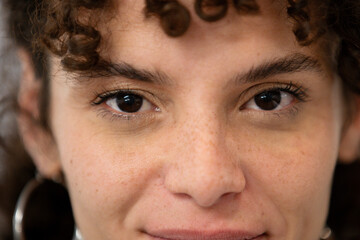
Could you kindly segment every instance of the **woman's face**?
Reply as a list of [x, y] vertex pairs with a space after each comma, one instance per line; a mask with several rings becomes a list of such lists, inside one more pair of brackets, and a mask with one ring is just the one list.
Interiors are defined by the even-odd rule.
[[226, 18], [214, 23], [203, 22], [193, 11], [193, 0], [183, 2], [191, 10], [192, 22], [184, 37], [170, 38], [161, 29], [157, 17], [145, 18], [143, 13], [144, 1], [120, 1], [116, 17], [107, 23], [107, 42], [101, 54], [114, 64], [114, 70], [106, 76], [90, 78], [73, 76], [62, 70], [57, 59], [53, 59], [50, 108], [51, 126], [56, 144], [52, 146], [58, 153], [58, 160], [66, 177], [77, 224], [85, 240], [151, 239], [182, 240], [246, 240], [318, 240], [326, 220], [332, 174], [338, 155], [342, 125], [343, 107], [340, 82], [331, 69], [331, 62], [326, 60], [318, 45], [314, 44], [310, 47], [301, 47], [295, 39], [285, 5], [276, 1], [258, 1], [261, 11], [256, 15], [239, 14], [231, 7]]

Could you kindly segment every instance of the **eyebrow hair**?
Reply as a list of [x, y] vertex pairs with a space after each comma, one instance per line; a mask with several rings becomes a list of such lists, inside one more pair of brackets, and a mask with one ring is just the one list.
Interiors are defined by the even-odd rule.
[[323, 72], [319, 61], [309, 56], [300, 53], [296, 53], [284, 57], [273, 60], [267, 61], [259, 65], [260, 66], [253, 67], [245, 73], [235, 76], [234, 80], [235, 84], [247, 83], [251, 83], [265, 79], [276, 75], [306, 71]]
[[98, 78], [124, 77], [128, 79], [137, 80], [144, 82], [153, 83], [161, 85], [170, 85], [174, 83], [165, 73], [158, 71], [151, 71], [143, 69], [137, 68], [128, 63], [123, 62], [119, 63], [105, 62], [107, 63], [101, 63], [99, 67], [95, 69], [88, 74], [82, 76], [89, 79]]
[[[296, 53], [280, 58], [276, 58], [272, 60], [268, 60], [257, 66], [255, 66], [246, 72], [236, 75], [230, 83], [236, 85], [256, 82], [280, 74], [292, 73], [304, 71], [310, 71], [321, 72], [323, 71], [319, 62], [319, 61], [312, 57], [300, 53]], [[99, 78], [122, 77], [134, 80], [162, 85], [173, 85], [174, 83], [172, 79], [164, 73], [159, 71], [153, 71], [137, 68], [125, 62], [117, 63], [107, 62], [99, 65], [101, 66], [89, 74], [81, 75], [89, 80], [93, 78]], [[73, 79], [77, 82], [81, 82], [81, 79]]]

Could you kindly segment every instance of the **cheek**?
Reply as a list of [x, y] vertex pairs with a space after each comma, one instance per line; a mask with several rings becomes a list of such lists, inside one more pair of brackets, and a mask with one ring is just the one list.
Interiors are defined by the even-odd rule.
[[262, 179], [264, 189], [271, 189], [271, 193], [283, 208], [291, 210], [294, 206], [306, 208], [311, 210], [311, 206], [317, 204], [317, 200], [321, 202], [327, 201], [330, 191], [332, 176], [338, 155], [340, 138], [342, 125], [342, 115], [341, 98], [339, 82], [334, 81], [334, 84], [323, 84], [323, 90], [319, 90], [317, 95], [311, 102], [307, 103], [307, 107], [304, 111], [304, 115], [298, 122], [292, 130], [286, 131], [259, 132], [261, 139], [255, 146], [260, 146], [254, 153], [256, 159], [253, 174]]
[[74, 113], [64, 114], [72, 118], [61, 117], [64, 132], [58, 133], [58, 143], [61, 160], [66, 177], [75, 215], [81, 224], [98, 228], [97, 232], [116, 232], [120, 231], [119, 226], [125, 226], [118, 223], [126, 222], [125, 219], [129, 212], [142, 196], [149, 182], [151, 177], [156, 176], [155, 171], [158, 169], [154, 147], [146, 143], [155, 141], [144, 138], [140, 141], [133, 141], [129, 138], [121, 137], [114, 133], [109, 133], [109, 129], [104, 129], [85, 120], [76, 122], [72, 121], [75, 117]]
[[148, 177], [152, 172], [154, 161], [150, 161], [149, 157], [155, 157], [152, 153], [151, 149], [146, 149], [146, 145], [142, 144], [142, 152], [139, 151], [139, 142], [133, 142], [127, 138], [121, 138], [115, 133], [114, 128], [107, 128], [93, 120], [96, 113], [89, 111], [84, 111], [83, 107], [78, 107], [75, 100], [68, 101], [70, 93], [64, 85], [58, 81], [54, 81], [52, 89], [51, 121], [60, 157], [60, 159], [66, 178], [75, 214], [88, 221], [99, 222], [99, 219], [106, 220], [110, 217], [116, 216], [119, 221], [125, 216], [126, 209], [131, 205], [135, 203], [138, 196], [144, 187]]
[[328, 192], [331, 178], [336, 159], [336, 144], [327, 138], [328, 134], [320, 136], [319, 134], [313, 137], [311, 142], [307, 136], [300, 136], [292, 138], [287, 138], [285, 143], [278, 146], [265, 147], [256, 154], [261, 155], [258, 159], [257, 167], [257, 172], [254, 169], [253, 176], [259, 176], [262, 180], [264, 188], [270, 189], [274, 192], [272, 194], [281, 201], [282, 208], [292, 208], [296, 205], [300, 205], [304, 202], [309, 202], [316, 195]]
[[332, 176], [337, 158], [341, 123], [339, 111], [334, 109], [338, 109], [335, 102], [333, 105], [330, 101], [326, 101], [331, 103], [325, 107], [326, 104], [314, 107], [314, 111], [309, 112], [306, 118], [292, 130], [283, 132], [279, 131], [263, 130], [253, 130], [249, 133], [247, 138], [249, 143], [247, 146], [248, 151], [241, 151], [244, 159], [251, 159], [247, 161], [243, 161], [244, 172], [246, 172], [250, 190], [253, 186], [259, 196], [269, 200], [294, 229], [304, 225], [312, 224], [314, 226], [308, 228], [316, 228], [316, 224], [323, 223], [326, 216], [330, 191]]
[[[153, 167], [145, 162], [153, 162], [146, 156], [149, 154], [141, 154], [138, 150], [121, 143], [121, 141], [111, 141], [103, 139], [99, 136], [90, 137], [82, 135], [78, 128], [77, 133], [80, 134], [78, 138], [74, 138], [63, 145], [62, 154], [62, 161], [64, 165], [64, 170], [70, 184], [69, 188], [74, 196], [80, 203], [84, 207], [90, 212], [97, 214], [117, 213], [116, 216], [122, 216], [130, 204], [134, 204], [138, 196], [141, 192], [152, 171]], [[82, 139], [88, 139], [88, 141], [81, 143]]]

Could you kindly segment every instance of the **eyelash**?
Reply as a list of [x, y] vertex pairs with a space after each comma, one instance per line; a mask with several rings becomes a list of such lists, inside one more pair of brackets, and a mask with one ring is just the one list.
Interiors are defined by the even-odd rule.
[[[291, 94], [296, 100], [296, 101], [302, 103], [307, 102], [311, 99], [308, 93], [308, 89], [307, 89], [300, 85], [296, 85], [291, 82], [288, 83], [268, 83], [272, 85], [271, 86], [262, 88], [258, 91], [258, 85], [256, 85], [247, 90], [246, 92], [241, 94], [242, 95], [252, 90], [255, 92], [256, 93], [252, 93], [250, 98], [239, 108], [240, 112], [242, 110], [246, 110], [245, 107], [246, 104], [253, 99], [258, 95], [265, 92], [277, 91], [284, 92]], [[275, 116], [279, 117], [282, 115], [296, 115], [296, 114], [299, 110], [299, 106], [296, 104], [292, 104], [292, 106], [283, 110], [272, 110], [268, 111], [262, 110], [254, 110], [254, 112], [259, 112], [265, 115], [270, 115], [268, 114], [277, 115]], [[255, 87], [256, 90], [253, 90]]]
[[301, 86], [296, 86], [291, 82], [281, 86], [273, 86], [268, 88], [262, 89], [263, 90], [257, 92], [256, 94], [252, 96], [252, 98], [261, 93], [271, 91], [283, 91], [292, 94], [295, 98], [301, 102], [305, 102], [308, 101], [309, 97], [307, 93], [307, 90], [305, 89]]
[[[132, 89], [117, 89], [119, 90], [114, 90], [105, 92], [100, 94], [98, 93], [94, 93], [95, 97], [97, 98], [93, 101], [92, 101], [91, 105], [96, 106], [98, 106], [117, 96], [122, 93], [125, 94], [132, 94], [137, 95], [143, 98], [155, 106], [155, 105], [144, 96], [146, 94], [144, 94], [139, 91]], [[153, 114], [145, 113], [147, 114], [137, 113], [133, 113], [135, 114], [129, 113], [123, 114], [114, 112], [105, 108], [101, 108], [98, 113], [100, 117], [110, 117], [110, 121], [114, 121], [119, 119], [122, 120], [135, 120], [139, 118], [144, 119], [144, 118], [149, 119], [153, 117]], [[158, 109], [158, 106], [154, 108]]]
[[[294, 84], [290, 82], [289, 84], [288, 84], [284, 87], [277, 88], [276, 90], [281, 91], [283, 91], [291, 94], [301, 102], [305, 102], [309, 100], [309, 97], [307, 93], [307, 90], [305, 89], [301, 86], [297, 86], [293, 85]], [[271, 89], [270, 90], [271, 92]]]
[[109, 99], [114, 97], [120, 93], [127, 93], [136, 94], [136, 91], [129, 89], [125, 90], [115, 90], [107, 92], [100, 94], [96, 93], [94, 94], [98, 97], [92, 103], [92, 105], [99, 105], [105, 102]]

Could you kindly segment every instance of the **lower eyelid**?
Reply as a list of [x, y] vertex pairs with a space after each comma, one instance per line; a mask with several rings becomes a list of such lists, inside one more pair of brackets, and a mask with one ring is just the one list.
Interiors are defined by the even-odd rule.
[[110, 121], [119, 120], [117, 119], [124, 120], [129, 120], [135, 116], [128, 115], [124, 115], [116, 113], [115, 112], [105, 108], [100, 108], [102, 109], [98, 109], [97, 114], [99, 117], [107, 119], [107, 117]]
[[154, 119], [156, 115], [156, 113], [161, 112], [161, 109], [153, 104], [149, 101], [147, 100], [148, 104], [151, 105], [152, 110], [141, 112], [130, 113], [122, 112], [115, 110], [107, 104], [105, 103], [109, 100], [105, 100], [104, 102], [99, 104], [100, 105], [93, 105], [97, 107], [96, 108], [97, 116], [104, 118], [112, 122], [114, 122], [119, 121], [120, 123], [124, 121], [129, 122], [129, 121], [133, 121], [135, 125], [143, 125], [150, 124]]
[[241, 119], [248, 122], [252, 125], [273, 129], [283, 128], [285, 129], [293, 125], [291, 124], [296, 122], [296, 118], [297, 120], [299, 115], [303, 110], [303, 106], [300, 104], [295, 104], [291, 106], [284, 109], [280, 111], [268, 111], [270, 112], [253, 110], [243, 111], [242, 114]]
[[156, 114], [127, 114], [115, 113], [117, 112], [111, 110], [108, 108], [102, 107], [104, 108], [97, 109], [97, 116], [101, 117], [102, 118], [107, 119], [111, 121], [122, 121], [126, 120], [127, 122], [131, 120], [132, 121], [140, 123], [147, 122], [148, 122], [154, 119], [155, 115]]

